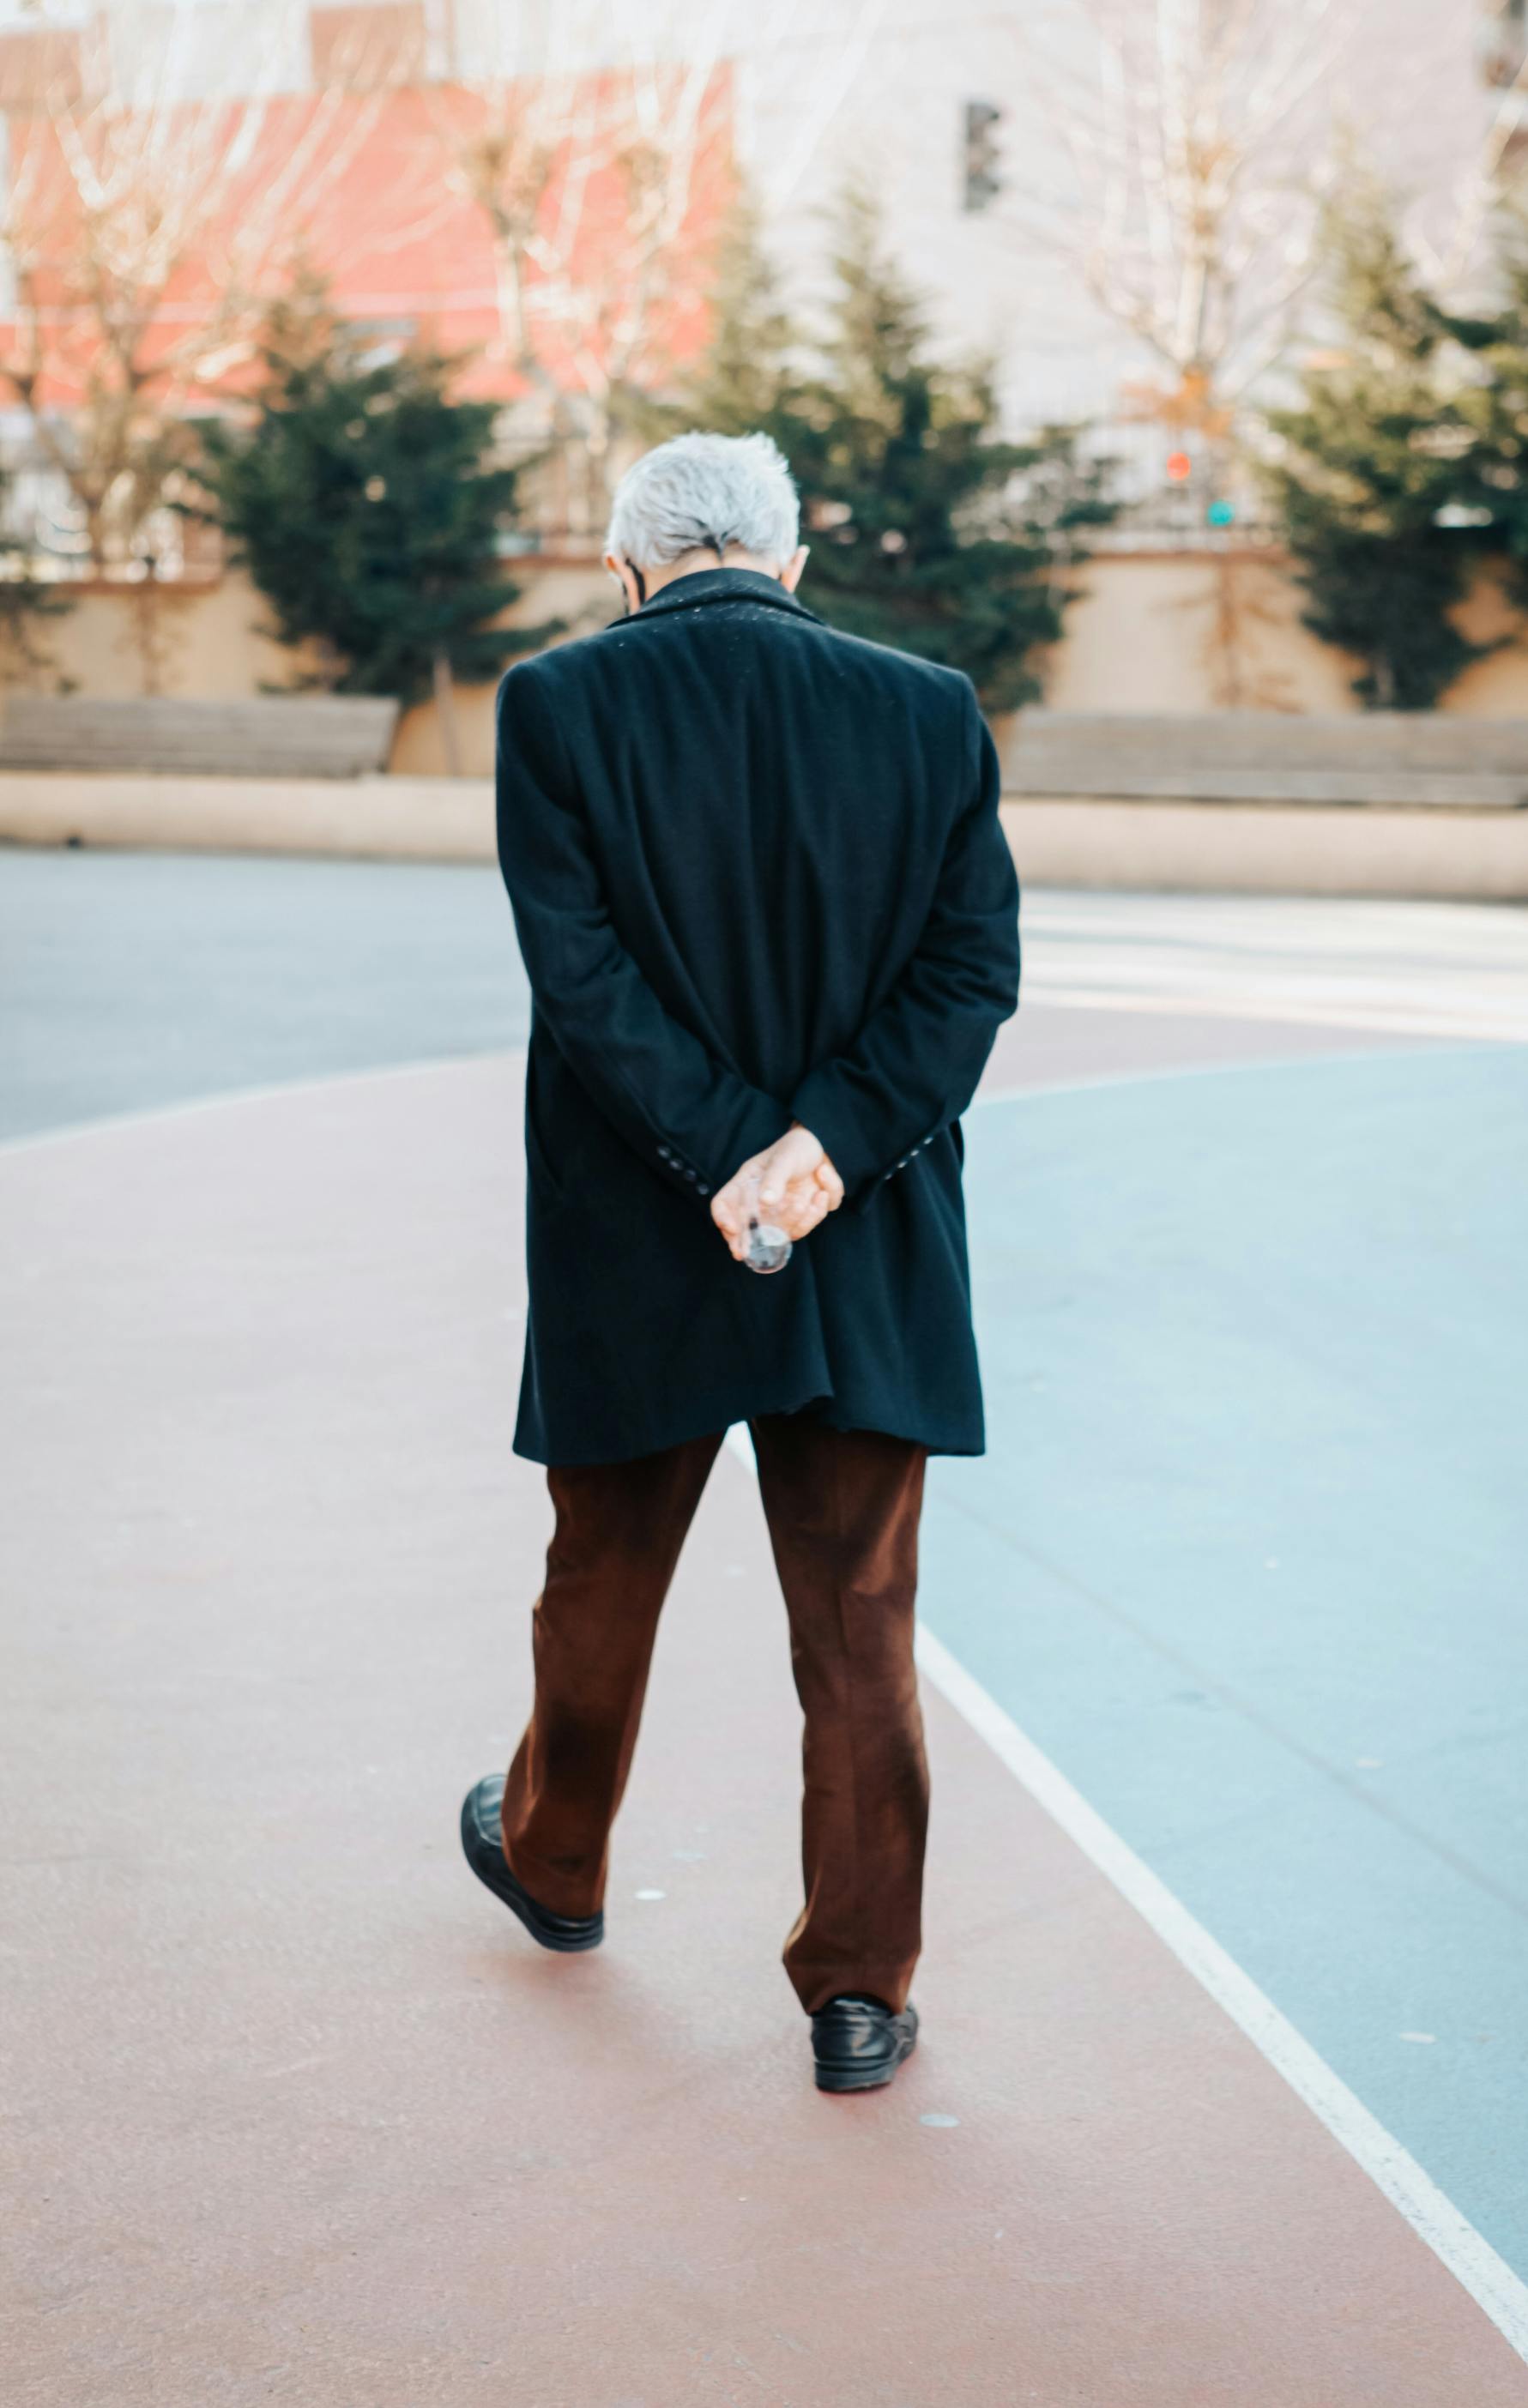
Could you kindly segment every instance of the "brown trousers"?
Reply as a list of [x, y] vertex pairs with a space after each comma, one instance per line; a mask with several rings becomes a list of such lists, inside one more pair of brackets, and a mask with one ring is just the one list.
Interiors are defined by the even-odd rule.
[[[866, 1992], [901, 2010], [918, 1954], [928, 1780], [913, 1653], [918, 1529], [927, 1454], [922, 1446], [874, 1432], [842, 1432], [797, 1416], [763, 1416], [752, 1423], [760, 1492], [788, 1616], [795, 1683], [804, 1715], [802, 1848], [806, 1902], [785, 1945], [786, 1969], [808, 2014], [843, 1992]], [[555, 1913], [586, 1916], [602, 1904], [610, 1833], [630, 1768], [659, 1614], [685, 1536], [721, 1442], [719, 1432], [629, 1462], [548, 1469], [556, 1522], [534, 1617], [534, 1713], [510, 1770], [504, 1802], [504, 1848], [512, 1871], [536, 1899]]]

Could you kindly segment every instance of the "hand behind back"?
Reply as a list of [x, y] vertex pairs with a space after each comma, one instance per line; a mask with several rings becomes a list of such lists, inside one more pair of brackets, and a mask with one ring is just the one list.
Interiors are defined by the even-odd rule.
[[817, 1139], [798, 1123], [771, 1147], [745, 1161], [712, 1199], [712, 1216], [736, 1260], [743, 1261], [751, 1216], [780, 1229], [794, 1241], [807, 1236], [829, 1211], [837, 1209], [843, 1197], [843, 1183]]

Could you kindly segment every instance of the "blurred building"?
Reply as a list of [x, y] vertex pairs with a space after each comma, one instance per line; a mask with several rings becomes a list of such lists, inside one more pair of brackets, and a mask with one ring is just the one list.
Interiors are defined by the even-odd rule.
[[[1524, 0], [1489, 0], [1482, 25], [1456, 0], [1254, 0], [1268, 27], [1243, 80], [1220, 78], [1221, 135], [1245, 146], [1226, 275], [1176, 260], [1159, 125], [1184, 103], [1181, 9], [1134, 0], [0, 0], [0, 174], [10, 195], [0, 252], [0, 348], [30, 370], [32, 413], [77, 408], [104, 337], [58, 264], [83, 223], [108, 254], [144, 363], [158, 364], [190, 409], [219, 407], [250, 371], [250, 323], [229, 294], [301, 260], [328, 278], [339, 308], [388, 342], [418, 335], [471, 355], [470, 383], [541, 424], [571, 410], [595, 444], [613, 380], [661, 379], [703, 338], [709, 247], [739, 179], [753, 194], [795, 295], [808, 308], [821, 282], [825, 212], [852, 176], [881, 199], [889, 242], [944, 342], [992, 354], [1015, 424], [1063, 418], [1098, 422], [1143, 490], [1166, 489], [1195, 412], [1212, 428], [1220, 387], [1244, 393], [1278, 349], [1337, 127], [1352, 124], [1379, 167], [1411, 194], [1420, 231], [1445, 248], [1519, 140]], [[1098, 22], [1117, 30], [1117, 56], [1101, 71]], [[29, 418], [14, 406], [3, 423], [14, 454]], [[1200, 353], [1181, 329], [1198, 310]]]

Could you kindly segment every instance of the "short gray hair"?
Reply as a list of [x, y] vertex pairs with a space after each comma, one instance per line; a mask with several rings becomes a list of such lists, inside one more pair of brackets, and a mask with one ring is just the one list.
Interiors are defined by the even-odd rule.
[[776, 567], [783, 566], [798, 548], [799, 499], [788, 464], [772, 438], [761, 432], [735, 437], [695, 432], [666, 441], [635, 463], [617, 487], [607, 537], [608, 552], [642, 568], [666, 566], [695, 549], [721, 553], [734, 545]]

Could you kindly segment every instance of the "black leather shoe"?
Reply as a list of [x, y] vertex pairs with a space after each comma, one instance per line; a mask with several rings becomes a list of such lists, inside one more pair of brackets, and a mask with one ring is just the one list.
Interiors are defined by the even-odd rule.
[[817, 2089], [836, 2093], [871, 2089], [887, 2085], [915, 2044], [918, 2027], [917, 2012], [910, 2003], [896, 2014], [883, 2003], [867, 1998], [847, 1995], [833, 1999], [811, 2018]]
[[567, 1953], [584, 1951], [599, 1945], [605, 1934], [602, 1911], [589, 1917], [568, 1917], [554, 1913], [532, 1899], [512, 1873], [503, 1852], [501, 1816], [505, 1777], [494, 1774], [480, 1781], [464, 1799], [460, 1824], [463, 1849], [469, 1866], [482, 1881], [515, 1914], [533, 1938], [546, 1949]]

